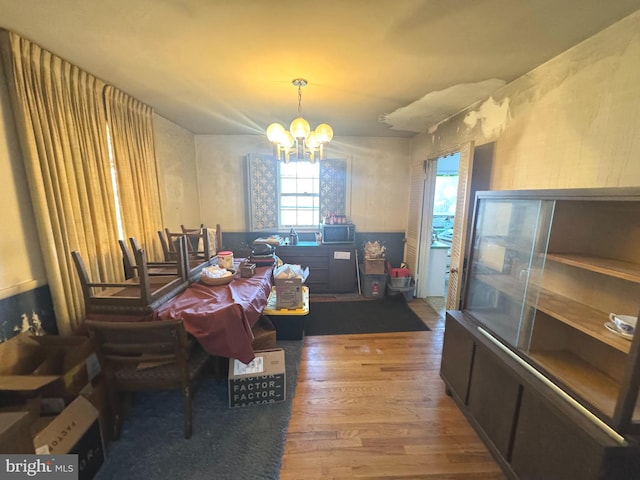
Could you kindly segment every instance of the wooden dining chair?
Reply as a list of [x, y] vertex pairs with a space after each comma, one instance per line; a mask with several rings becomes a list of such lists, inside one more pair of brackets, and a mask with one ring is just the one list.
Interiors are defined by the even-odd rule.
[[[134, 237], [129, 237], [130, 249], [124, 240], [118, 240], [119, 245], [122, 253], [125, 279], [131, 279], [138, 276], [138, 269], [133, 252], [142, 248]], [[184, 262], [178, 262], [176, 253], [176, 260], [160, 262], [147, 262], [147, 271], [150, 276], [187, 275], [188, 268], [184, 268]]]
[[97, 354], [104, 372], [109, 399], [109, 404], [114, 417], [113, 438], [118, 439], [124, 418], [123, 395], [144, 391], [179, 390], [183, 397], [184, 421], [184, 437], [188, 439], [192, 433], [192, 399], [195, 385], [210, 358], [197, 341], [187, 335], [181, 320], [152, 321], [144, 322], [99, 321], [89, 319], [85, 321], [90, 336], [94, 342]]
[[[168, 300], [188, 287], [188, 275], [184, 273], [177, 275], [163, 275], [157, 276], [149, 275], [146, 256], [144, 249], [139, 249], [134, 252], [134, 256], [136, 264], [137, 276], [122, 282], [95, 282], [90, 279], [84, 263], [78, 251], [71, 252], [72, 258], [76, 267], [82, 290], [87, 313], [126, 313], [135, 314], [151, 312]], [[186, 239], [182, 238], [178, 243], [179, 256], [182, 260], [178, 263], [183, 272], [187, 272], [186, 261]]]

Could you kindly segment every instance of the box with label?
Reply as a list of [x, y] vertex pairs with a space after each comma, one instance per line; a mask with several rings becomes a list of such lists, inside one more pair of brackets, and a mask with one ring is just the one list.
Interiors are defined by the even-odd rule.
[[385, 258], [371, 259], [365, 258], [363, 265], [363, 272], [366, 274], [371, 274], [378, 275], [385, 274]]
[[285, 357], [283, 349], [256, 351], [254, 360], [247, 365], [236, 359], [230, 359], [229, 364], [228, 387], [229, 407], [237, 407], [268, 404], [286, 400], [286, 384]]
[[45, 426], [34, 436], [33, 443], [36, 454], [47, 455], [78, 454], [78, 480], [89, 480], [95, 476], [105, 459], [105, 451], [102, 442], [99, 420], [99, 412], [85, 396], [79, 396], [68, 405], [60, 414], [47, 420]]
[[100, 366], [91, 342], [86, 336], [66, 336], [50, 335], [38, 336], [22, 333], [0, 344], [0, 391], [17, 393], [27, 396], [39, 395], [53, 397], [72, 397], [78, 394], [85, 385], [100, 373]]
[[[285, 265], [274, 271], [274, 282], [277, 292], [275, 309], [296, 309], [303, 307], [303, 285], [309, 274], [309, 269], [308, 267], [303, 270], [297, 265]], [[288, 271], [293, 271], [297, 272], [296, 276], [284, 273]]]
[[28, 411], [16, 411], [12, 412], [0, 412], [0, 454], [34, 454], [34, 448], [30, 430], [32, 419]]

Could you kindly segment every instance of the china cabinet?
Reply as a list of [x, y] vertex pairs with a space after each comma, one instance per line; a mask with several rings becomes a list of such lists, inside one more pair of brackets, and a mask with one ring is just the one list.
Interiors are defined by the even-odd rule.
[[461, 311], [447, 312], [441, 374], [451, 394], [512, 478], [640, 478], [640, 456], [636, 443], [640, 430], [640, 405], [637, 398], [640, 381], [640, 334], [627, 335], [611, 324], [609, 313], [637, 316], [640, 309], [640, 189], [579, 189], [565, 190], [478, 192], [476, 198]]

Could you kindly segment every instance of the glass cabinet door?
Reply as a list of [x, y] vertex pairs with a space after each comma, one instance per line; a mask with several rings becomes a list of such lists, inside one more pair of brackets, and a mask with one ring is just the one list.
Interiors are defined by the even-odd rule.
[[465, 310], [495, 335], [515, 348], [527, 348], [530, 340], [533, 313], [539, 286], [538, 279], [542, 273], [554, 202], [546, 200], [507, 200], [480, 197], [477, 204], [469, 269], [468, 290], [465, 296]]

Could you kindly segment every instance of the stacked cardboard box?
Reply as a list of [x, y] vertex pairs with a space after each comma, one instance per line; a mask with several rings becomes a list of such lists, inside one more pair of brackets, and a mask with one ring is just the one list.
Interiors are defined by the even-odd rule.
[[0, 445], [4, 446], [2, 453], [13, 454], [37, 453], [44, 456], [39, 458], [44, 462], [48, 455], [78, 455], [76, 463], [68, 466], [76, 471], [80, 480], [90, 480], [97, 472], [105, 459], [105, 440], [102, 435], [101, 415], [107, 411], [103, 390], [93, 390], [92, 381], [98, 386], [101, 379], [99, 362], [89, 338], [80, 336], [34, 336], [27, 334], [20, 334], [0, 344], [0, 419], [12, 423], [6, 428], [0, 428]]

